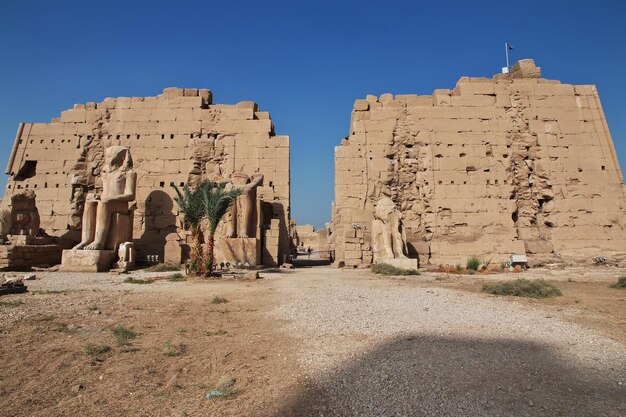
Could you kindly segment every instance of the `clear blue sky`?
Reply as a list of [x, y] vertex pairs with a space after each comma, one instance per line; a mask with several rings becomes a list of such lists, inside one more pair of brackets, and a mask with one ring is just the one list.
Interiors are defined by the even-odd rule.
[[77, 102], [99, 101], [108, 96], [154, 96], [169, 86], [208, 88], [214, 92], [214, 101], [223, 104], [252, 99], [271, 114], [278, 134], [291, 135], [292, 216], [300, 224], [311, 223], [318, 227], [330, 219], [330, 207], [333, 196], [333, 149], [348, 132], [352, 102], [368, 94], [430, 94], [436, 88], [452, 88], [460, 76], [491, 76], [504, 66], [504, 41], [513, 44], [512, 59], [533, 58], [542, 69], [543, 76], [568, 83], [597, 85], [623, 170], [626, 166], [626, 1], [447, 1], [183, 1], [19, 1], [0, 0], [0, 166], [4, 169], [19, 122], [46, 122]]

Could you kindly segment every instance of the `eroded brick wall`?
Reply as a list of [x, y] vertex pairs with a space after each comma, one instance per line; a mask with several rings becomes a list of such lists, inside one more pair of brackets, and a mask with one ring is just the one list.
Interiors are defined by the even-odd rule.
[[615, 252], [626, 253], [626, 200], [623, 179], [596, 88], [591, 85], [574, 86], [540, 78], [540, 71], [530, 59], [516, 63], [510, 74], [497, 74], [493, 79], [462, 77], [453, 90], [437, 90], [429, 96], [383, 94], [355, 101], [349, 135], [335, 150], [335, 247], [337, 260], [352, 266], [371, 262], [370, 231], [374, 201], [384, 195], [391, 197], [403, 214], [410, 254], [424, 263], [463, 263], [470, 254], [503, 261], [511, 254], [527, 253], [531, 258], [548, 260], [558, 258], [586, 259]]
[[172, 199], [175, 194], [171, 185], [181, 186], [196, 183], [204, 179], [227, 181], [233, 172], [265, 175], [257, 196], [260, 201], [261, 237], [265, 244], [263, 249], [264, 263], [281, 263], [283, 254], [289, 254], [289, 214], [290, 206], [289, 137], [275, 135], [269, 113], [260, 111], [255, 102], [243, 102], [233, 105], [213, 104], [210, 90], [168, 88], [158, 97], [108, 98], [102, 102], [77, 105], [49, 123], [26, 123], [20, 126], [7, 172], [10, 176], [5, 194], [6, 198], [21, 189], [34, 189], [43, 227], [48, 234], [77, 240], [80, 233], [83, 200], [87, 193], [97, 191], [101, 186], [99, 176], [105, 147], [119, 145], [130, 148], [138, 181], [133, 235], [141, 255], [154, 254], [162, 256], [167, 234], [179, 231], [182, 220]]

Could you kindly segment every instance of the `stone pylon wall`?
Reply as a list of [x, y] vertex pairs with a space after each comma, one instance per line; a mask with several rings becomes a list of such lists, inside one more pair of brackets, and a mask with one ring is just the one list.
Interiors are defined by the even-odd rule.
[[623, 179], [596, 88], [591, 85], [574, 86], [540, 78], [540, 70], [532, 60], [521, 60], [509, 74], [497, 74], [493, 79], [462, 77], [453, 90], [437, 90], [430, 96], [386, 94], [355, 101], [349, 135], [335, 150], [335, 200], [334, 217], [336, 258], [349, 266], [372, 262], [370, 230], [374, 202], [382, 195], [390, 196], [402, 213], [411, 257], [420, 257], [421, 263], [463, 263], [470, 254], [502, 261], [512, 254], [527, 254], [532, 259], [574, 258], [580, 259], [626, 251], [626, 200]]
[[151, 254], [163, 256], [166, 235], [181, 231], [182, 219], [172, 198], [175, 194], [171, 186], [192, 185], [204, 179], [227, 181], [233, 172], [242, 172], [248, 175], [263, 174], [264, 180], [256, 195], [260, 201], [261, 237], [263, 241], [263, 262], [269, 264], [282, 262], [283, 254], [289, 254], [290, 183], [289, 166], [289, 137], [275, 135], [269, 113], [260, 111], [255, 102], [243, 102], [233, 105], [213, 104], [210, 90], [168, 88], [158, 97], [108, 98], [102, 102], [77, 105], [49, 123], [25, 123], [20, 125], [7, 171], [10, 176], [4, 197], [24, 189], [34, 189], [41, 218], [41, 226], [48, 234], [78, 240], [84, 198], [88, 192], [97, 191], [101, 186], [99, 176], [105, 147], [119, 145], [130, 148], [138, 183], [133, 235], [141, 256]]

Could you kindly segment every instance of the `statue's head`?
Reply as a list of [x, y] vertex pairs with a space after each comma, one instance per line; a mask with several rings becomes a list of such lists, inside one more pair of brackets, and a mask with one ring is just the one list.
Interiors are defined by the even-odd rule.
[[392, 199], [385, 196], [378, 200], [375, 205], [375, 209], [374, 213], [376, 218], [385, 219], [392, 213], [396, 210], [396, 206]]
[[236, 172], [231, 175], [232, 184], [237, 185], [245, 185], [249, 183], [250, 179], [250, 178], [247, 174], [239, 172]]
[[105, 149], [105, 169], [110, 172], [118, 170], [127, 171], [133, 168], [133, 161], [128, 148], [120, 146], [112, 146]]

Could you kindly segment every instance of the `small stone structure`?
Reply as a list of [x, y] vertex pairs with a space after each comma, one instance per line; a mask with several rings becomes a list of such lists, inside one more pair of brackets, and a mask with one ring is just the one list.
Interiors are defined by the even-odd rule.
[[[255, 102], [242, 102], [232, 105], [214, 104], [210, 90], [181, 88], [167, 88], [157, 97], [108, 98], [103, 101], [76, 105], [48, 123], [20, 123], [6, 172], [10, 175], [4, 200], [25, 190], [34, 190], [37, 194], [41, 225], [50, 235], [58, 238], [68, 247], [83, 241], [85, 230], [91, 230], [94, 208], [97, 216], [99, 203], [92, 201], [93, 196], [102, 194], [105, 163], [105, 150], [114, 146], [127, 148], [133, 159], [133, 170], [136, 174], [136, 211], [130, 206], [132, 238], [138, 262], [154, 261], [173, 260], [184, 262], [190, 236], [173, 200], [174, 192], [172, 186], [193, 186], [205, 180], [231, 182], [236, 186], [249, 187], [249, 192], [239, 200], [237, 206], [223, 221], [216, 236], [216, 254], [220, 251], [220, 240], [233, 236], [233, 224], [237, 225], [233, 244], [236, 252], [246, 251], [239, 261], [250, 260], [248, 249], [254, 252], [254, 262], [270, 265], [278, 265], [289, 252], [290, 186], [289, 163], [289, 136], [276, 136], [270, 114], [260, 110]], [[103, 243], [95, 237], [94, 250]]]
[[3, 203], [8, 201], [9, 205], [0, 209], [0, 269], [28, 269], [33, 266], [50, 266], [58, 264], [61, 258], [61, 248], [52, 237], [47, 236], [40, 228], [40, 217], [36, 202], [36, 194], [31, 190], [26, 190], [12, 195], [10, 199], [3, 199]]
[[352, 266], [372, 263], [376, 258], [374, 244], [375, 204], [382, 198], [389, 198], [402, 215], [409, 258], [419, 259], [420, 264], [463, 264], [473, 254], [504, 263], [512, 254], [527, 255], [530, 263], [557, 260], [587, 261], [596, 256], [624, 257], [626, 250], [626, 190], [609, 131], [595, 86], [562, 84], [558, 81], [540, 78], [540, 70], [532, 60], [521, 60], [507, 73], [488, 78], [462, 77], [453, 90], [440, 89], [428, 96], [383, 94], [379, 97], [369, 96], [354, 103], [349, 134], [335, 150], [335, 203], [333, 207], [334, 245], [337, 262]]

